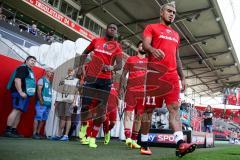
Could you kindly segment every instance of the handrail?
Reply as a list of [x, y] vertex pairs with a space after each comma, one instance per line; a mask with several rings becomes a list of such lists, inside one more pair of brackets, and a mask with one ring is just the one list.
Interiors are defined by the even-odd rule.
[[24, 42], [23, 47], [26, 41], [27, 42], [32, 45], [35, 46], [33, 45], [38, 45], [38, 44], [30, 42], [31, 41], [27, 41], [24, 39], [15, 35], [5, 31], [5, 30], [0, 29], [0, 31], [5, 33], [6, 34], [10, 35], [19, 39], [23, 41]]
[[[27, 27], [25, 28], [29, 28], [30, 24], [28, 24], [24, 22], [19, 19], [17, 19], [15, 18], [13, 23], [15, 23], [17, 25], [21, 25]], [[53, 35], [55, 39], [55, 41], [60, 42], [64, 41], [63, 40], [61, 37], [55, 34]], [[38, 28], [37, 27], [38, 30], [36, 31], [40, 34], [38, 35], [45, 36], [48, 34], [42, 31]], [[14, 17], [15, 14], [12, 12], [2, 7], [2, 8], [4, 11], [9, 13]]]
[[[19, 49], [28, 56], [30, 56], [30, 54], [20, 47], [15, 43], [11, 41], [8, 41], [12, 43], [12, 44], [12, 46], [11, 46], [10, 46], [2, 40], [2, 37], [0, 37], [0, 42], [1, 42], [7, 46], [10, 50], [14, 51], [15, 54], [24, 60], [26, 59], [24, 58], [20, 55], [18, 54], [16, 50], [12, 47], [13, 46], [14, 46]], [[42, 66], [46, 66], [45, 65], [41, 63], [37, 60], [36, 62], [41, 66], [44, 67]]]
[[[8, 45], [8, 44], [3, 41], [2, 42], [2, 37], [0, 37], [0, 42], [7, 46], [9, 49], [15, 51], [13, 52], [17, 52], [12, 48]], [[24, 60], [24, 58], [20, 55], [16, 53], [17, 56]]]
[[[22, 21], [18, 19], [15, 19], [15, 23], [17, 23], [19, 25], [26, 26], [24, 27], [29, 28], [30, 25], [26, 23], [25, 23]], [[37, 29], [37, 33], [38, 31], [39, 35], [45, 36], [48, 35], [44, 32], [42, 32], [38, 27]]]

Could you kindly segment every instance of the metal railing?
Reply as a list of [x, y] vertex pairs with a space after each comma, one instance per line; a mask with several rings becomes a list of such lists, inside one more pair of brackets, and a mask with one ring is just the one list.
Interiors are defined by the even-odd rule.
[[16, 35], [6, 31], [0, 28], [0, 33], [2, 36], [4, 38], [14, 42], [18, 44], [28, 48], [32, 46], [39, 46], [39, 44], [30, 42], [31, 41], [27, 41], [27, 40]]
[[[10, 23], [15, 26], [22, 26], [26, 28], [27, 29], [31, 27], [31, 25], [24, 22], [20, 20], [15, 18], [16, 13], [15, 13], [4, 8], [1, 8], [5, 11], [3, 12], [6, 12], [13, 17], [13, 19], [9, 21], [8, 19], [9, 23]], [[37, 34], [41, 36], [42, 36], [43, 40], [47, 35], [48, 34], [44, 32], [37, 28]], [[54, 34], [53, 36], [54, 38], [54, 42], [63, 42], [63, 38], [60, 37]]]
[[[16, 43], [9, 41], [9, 40], [2, 37], [0, 33], [0, 54], [5, 55], [12, 58], [22, 61], [23, 61], [27, 58], [26, 57], [30, 56], [30, 54], [18, 45]], [[42, 67], [45, 66], [45, 65], [41, 63], [38, 60], [37, 62], [38, 66]], [[24, 55], [22, 55], [19, 53], [17, 52], [21, 51]]]

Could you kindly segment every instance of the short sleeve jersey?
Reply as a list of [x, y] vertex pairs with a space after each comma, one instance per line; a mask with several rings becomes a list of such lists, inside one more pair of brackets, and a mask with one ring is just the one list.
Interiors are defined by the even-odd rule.
[[138, 84], [136, 84], [137, 86], [142, 85], [143, 87], [144, 83], [144, 80], [147, 69], [147, 58], [141, 58], [137, 56], [132, 56], [128, 58], [124, 66], [124, 70], [128, 70], [129, 71], [128, 84], [127, 86], [129, 86], [131, 82], [132, 79], [138, 78]]
[[112, 71], [102, 71], [103, 64], [104, 65], [109, 65], [113, 66], [115, 60], [117, 56], [122, 57], [122, 50], [120, 44], [116, 41], [107, 41], [107, 39], [105, 38], [95, 38], [97, 39], [93, 39], [89, 46], [88, 45], [87, 50], [92, 51], [93, 51], [92, 58], [92, 59], [88, 64], [87, 76], [106, 79], [111, 79], [112, 75]]
[[179, 34], [170, 27], [163, 24], [157, 23], [159, 24], [153, 24], [147, 25], [143, 33], [143, 36], [146, 37], [151, 37], [152, 39], [152, 47], [157, 48], [155, 49], [160, 49], [164, 52], [165, 56], [162, 60], [157, 60], [154, 56], [150, 54], [148, 58], [148, 61], [151, 62], [156, 62], [166, 66], [168, 68], [168, 72], [172, 72], [176, 71], [177, 67], [176, 58], [177, 49], [180, 43], [180, 39]]

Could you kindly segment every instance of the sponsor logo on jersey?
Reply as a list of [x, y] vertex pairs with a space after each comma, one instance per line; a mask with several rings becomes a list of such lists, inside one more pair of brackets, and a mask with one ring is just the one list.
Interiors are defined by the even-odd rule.
[[168, 40], [173, 41], [177, 43], [178, 43], [178, 40], [174, 37], [167, 36], [163, 35], [160, 35], [159, 38]]

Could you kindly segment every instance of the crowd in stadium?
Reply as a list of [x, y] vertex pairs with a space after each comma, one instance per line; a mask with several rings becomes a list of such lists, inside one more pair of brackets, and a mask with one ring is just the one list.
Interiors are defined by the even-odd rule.
[[[7, 13], [5, 8], [1, 7], [0, 10], [0, 20], [4, 21], [8, 23], [13, 26], [18, 27], [20, 32], [27, 32], [34, 36], [36, 36], [40, 38], [41, 39], [43, 39], [49, 43], [50, 43], [54, 42], [59, 41], [63, 42], [66, 38], [67, 37], [62, 37], [62, 38], [54, 34], [54, 31], [51, 30], [51, 31], [45, 33], [45, 32], [38, 28], [36, 22], [32, 21], [32, 23], [30, 24], [25, 23], [21, 21], [22, 20], [16, 18], [13, 13]], [[1, 3], [0, 6], [2, 6]], [[5, 10], [5, 14], [4, 12]]]

